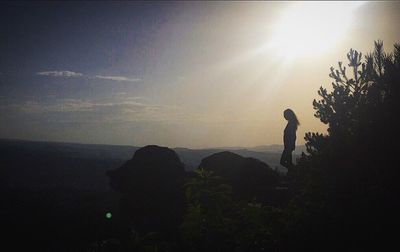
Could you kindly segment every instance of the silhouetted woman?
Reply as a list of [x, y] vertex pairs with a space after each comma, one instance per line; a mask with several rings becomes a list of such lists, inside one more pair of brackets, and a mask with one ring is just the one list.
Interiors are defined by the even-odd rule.
[[292, 152], [295, 150], [296, 132], [298, 125], [300, 124], [294, 112], [290, 109], [286, 109], [284, 112], [284, 117], [288, 122], [286, 128], [285, 126], [283, 141], [284, 139], [284, 150], [281, 157], [280, 164], [285, 167], [289, 169], [293, 166], [292, 159]]

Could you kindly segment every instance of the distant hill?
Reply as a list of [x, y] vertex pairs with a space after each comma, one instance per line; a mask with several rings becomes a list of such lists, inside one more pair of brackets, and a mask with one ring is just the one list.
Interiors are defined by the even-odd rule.
[[[136, 146], [118, 145], [86, 144], [55, 142], [45, 142], [20, 140], [0, 139], [0, 150], [15, 150], [38, 153], [46, 153], [46, 155], [56, 154], [64, 157], [77, 158], [86, 158], [104, 160], [129, 160], [140, 147]], [[221, 151], [230, 151], [245, 157], [252, 157], [260, 160], [266, 163], [271, 167], [281, 172], [286, 172], [286, 169], [279, 165], [280, 156], [283, 149], [283, 145], [264, 145], [266, 146], [246, 147], [223, 147], [203, 149], [173, 148], [177, 153], [184, 164], [186, 170], [192, 170], [197, 168], [203, 158]], [[294, 154], [299, 155], [301, 151], [305, 151], [304, 145], [296, 147]]]
[[16, 150], [24, 150], [29, 151], [29, 150], [41, 152], [56, 153], [63, 153], [63, 155], [71, 157], [99, 158], [102, 159], [121, 159], [126, 160], [131, 158], [136, 150], [141, 147], [118, 145], [112, 145], [90, 144], [69, 143], [59, 142], [50, 142], [32, 141], [20, 140], [0, 139], [0, 148], [12, 148]]
[[[281, 154], [284, 148], [284, 146], [282, 145], [275, 144], [273, 145], [265, 145], [248, 148], [247, 149], [252, 151], [265, 152], [277, 152]], [[306, 148], [305, 145], [298, 145], [300, 146], [296, 146], [296, 148], [294, 152], [294, 154], [299, 155], [303, 152], [306, 152]]]

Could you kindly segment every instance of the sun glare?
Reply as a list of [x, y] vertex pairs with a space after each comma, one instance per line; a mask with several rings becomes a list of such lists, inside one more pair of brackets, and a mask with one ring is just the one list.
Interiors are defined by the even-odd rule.
[[274, 31], [272, 35], [272, 40], [268, 43], [268, 47], [276, 53], [280, 57], [286, 58], [305, 57], [315, 56], [321, 53], [325, 52], [331, 48], [346, 36], [347, 31], [354, 17], [353, 12], [364, 2], [298, 2], [283, 12], [280, 18], [274, 27]]

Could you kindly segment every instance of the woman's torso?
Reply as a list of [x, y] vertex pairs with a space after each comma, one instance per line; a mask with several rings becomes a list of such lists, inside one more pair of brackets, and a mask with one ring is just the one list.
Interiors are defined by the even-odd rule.
[[285, 127], [284, 134], [284, 148], [287, 150], [294, 150], [295, 148], [296, 134], [297, 126], [296, 124], [292, 122], [288, 122], [287, 126]]

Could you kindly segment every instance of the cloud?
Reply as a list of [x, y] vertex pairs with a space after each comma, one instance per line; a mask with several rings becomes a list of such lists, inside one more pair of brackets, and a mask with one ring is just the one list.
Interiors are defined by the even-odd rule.
[[21, 112], [31, 114], [39, 114], [53, 112], [73, 112], [90, 111], [92, 107], [92, 103], [74, 99], [60, 99], [55, 103], [51, 103], [40, 101], [27, 101], [20, 103], [9, 104], [0, 106], [0, 109], [9, 110], [15, 112]]
[[156, 104], [147, 102], [141, 97], [130, 97], [124, 100], [112, 101], [101, 101], [97, 102], [88, 100], [74, 99], [58, 99], [55, 101], [27, 101], [19, 103], [9, 104], [0, 104], [0, 113], [11, 115], [33, 116], [47, 122], [70, 123], [110, 123], [145, 122], [166, 122], [186, 120], [191, 116], [183, 112], [180, 107], [168, 105]]
[[[84, 76], [84, 74], [77, 72], [69, 71], [65, 70], [63, 71], [44, 71], [38, 72], [35, 74], [42, 76], [61, 77], [80, 77]], [[136, 78], [121, 76], [112, 76], [96, 75], [94, 76], [86, 76], [86, 77], [95, 79], [99, 79], [115, 81], [133, 82], [137, 82], [142, 80], [140, 78]]]
[[107, 76], [99, 75], [95, 75], [94, 78], [101, 79], [117, 81], [119, 81], [134, 82], [141, 81], [141, 79], [139, 78], [132, 78], [121, 76]]
[[43, 71], [41, 72], [37, 72], [37, 75], [45, 76], [62, 77], [79, 77], [84, 75], [81, 73], [69, 71]]

